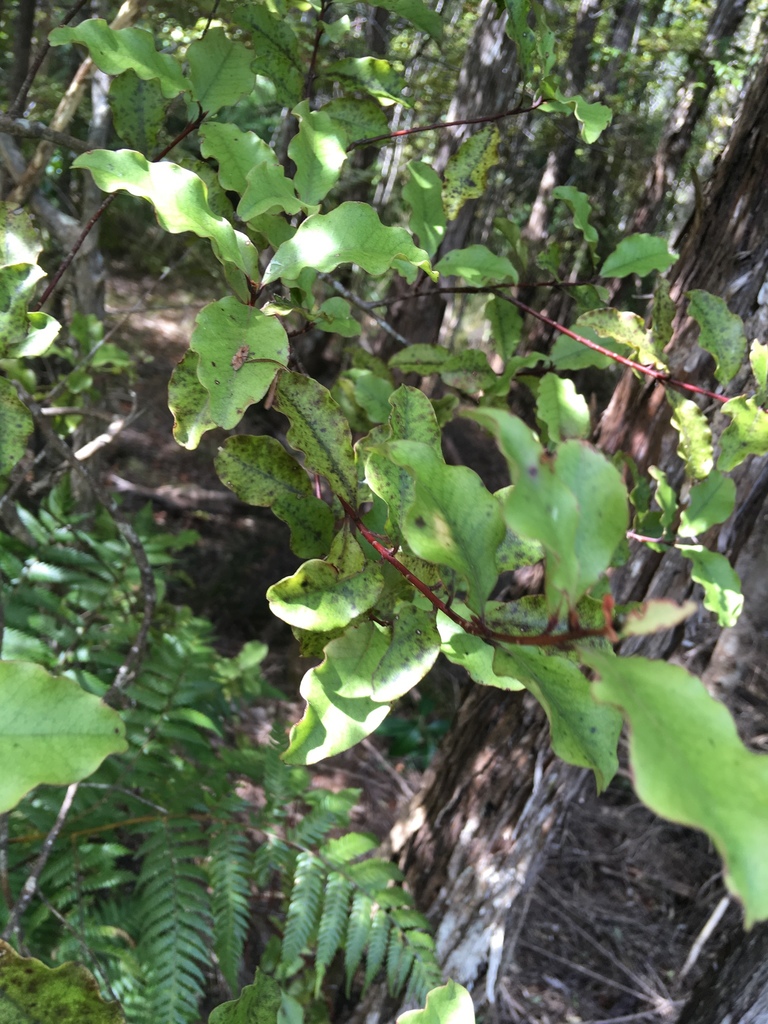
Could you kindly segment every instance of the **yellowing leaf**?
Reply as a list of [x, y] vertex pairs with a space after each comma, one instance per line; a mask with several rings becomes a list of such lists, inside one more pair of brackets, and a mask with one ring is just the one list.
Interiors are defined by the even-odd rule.
[[484, 127], [467, 139], [450, 159], [445, 170], [442, 194], [445, 216], [449, 221], [455, 219], [464, 204], [469, 200], [483, 195], [486, 188], [488, 175], [492, 167], [498, 163], [498, 151], [500, 135], [496, 124]]

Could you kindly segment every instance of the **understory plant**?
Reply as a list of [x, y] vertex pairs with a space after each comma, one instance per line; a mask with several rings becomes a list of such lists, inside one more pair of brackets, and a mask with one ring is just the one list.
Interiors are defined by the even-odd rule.
[[[370, 857], [371, 839], [331, 833], [347, 825], [352, 795], [312, 795], [297, 768], [347, 749], [372, 733], [442, 655], [480, 684], [532, 692], [549, 717], [553, 748], [562, 759], [591, 770], [601, 791], [616, 773], [618, 733], [629, 724], [631, 771], [638, 796], [658, 813], [706, 832], [723, 858], [727, 886], [743, 903], [747, 923], [768, 919], [768, 862], [764, 856], [768, 759], [743, 747], [728, 711], [681, 667], [615, 653], [619, 641], [679, 625], [697, 606], [661, 600], [617, 609], [610, 594], [608, 572], [627, 561], [629, 538], [682, 554], [719, 624], [733, 625], [742, 607], [738, 579], [724, 555], [708, 550], [701, 539], [735, 509], [731, 471], [751, 455], [768, 454], [768, 347], [748, 340], [721, 298], [697, 289], [673, 305], [663, 274], [675, 260], [663, 238], [634, 233], [606, 252], [592, 224], [589, 197], [570, 185], [554, 190], [576, 247], [551, 247], [533, 261], [515, 223], [500, 221], [488, 244], [443, 251], [440, 243], [465, 203], [483, 194], [506, 126], [522, 115], [573, 119], [584, 145], [594, 143], [611, 118], [607, 107], [562, 91], [554, 39], [539, 3], [508, 0], [507, 30], [517, 45], [520, 101], [510, 110], [483, 119], [438, 175], [423, 143], [405, 169], [392, 225], [370, 203], [345, 199], [345, 173], [355, 152], [392, 141], [387, 110], [404, 99], [404, 67], [363, 53], [345, 4], [315, 3], [254, 3], [229, 8], [175, 53], [158, 50], [151, 33], [91, 19], [51, 32], [53, 47], [79, 45], [109, 77], [115, 129], [126, 148], [86, 152], [72, 163], [109, 195], [122, 191], [151, 203], [161, 229], [206, 239], [226, 293], [203, 308], [168, 388], [176, 441], [190, 450], [213, 427], [230, 431], [215, 460], [219, 477], [243, 502], [268, 508], [287, 525], [299, 569], [267, 590], [271, 611], [293, 628], [304, 654], [316, 661], [300, 684], [306, 708], [283, 754], [232, 749], [224, 742], [228, 710], [216, 660], [187, 613], [151, 603], [144, 571], [142, 600], [124, 594], [113, 607], [85, 594], [103, 639], [75, 642], [57, 618], [61, 595], [50, 590], [51, 622], [19, 622], [20, 661], [0, 665], [8, 692], [22, 676], [44, 688], [64, 673], [72, 699], [92, 695], [93, 749], [59, 778], [31, 775], [5, 798], [18, 879], [31, 845], [55, 828], [61, 800], [35, 783], [87, 778], [66, 813], [71, 844], [45, 866], [39, 886], [47, 901], [25, 913], [25, 948], [50, 954], [84, 940], [82, 926], [66, 939], [58, 917], [86, 914], [89, 946], [103, 954], [105, 978], [136, 1020], [193, 1020], [204, 986], [210, 920], [218, 967], [234, 994], [248, 926], [248, 891], [278, 873], [287, 908], [280, 946], [264, 950], [260, 969], [278, 984], [277, 1012], [298, 1020], [308, 992], [317, 1000], [338, 952], [349, 989], [366, 952], [363, 986], [383, 964], [392, 989], [410, 986], [419, 999], [438, 978], [431, 941], [390, 865]], [[574, 381], [583, 369], [607, 373], [618, 364], [663, 386], [679, 438], [680, 480], [640, 472], [626, 454], [612, 460], [590, 443], [592, 416]], [[6, 208], [5, 278], [10, 295], [4, 356], [24, 360], [47, 351], [58, 326], [42, 311], [27, 312], [39, 276], [39, 244], [28, 216]], [[388, 307], [448, 291], [472, 295], [482, 304], [484, 339], [477, 344], [428, 344], [400, 333]], [[472, 421], [509, 469], [507, 485], [491, 492], [473, 468], [447, 463], [442, 444], [445, 425]], [[676, 320], [686, 314], [700, 326], [699, 344], [714, 356], [716, 389], [705, 389], [673, 375], [666, 354]], [[6, 473], [23, 457], [40, 397], [1, 381]], [[569, 293], [577, 314], [568, 325], [551, 320], [518, 298], [523, 274]], [[608, 306], [608, 284], [634, 275], [654, 285], [652, 317]], [[340, 373], [322, 382], [305, 370], [296, 338], [335, 342]], [[424, 3], [380, 3], [412, 24], [426, 46], [440, 46], [443, 21]], [[500, 577], [541, 564], [543, 592], [505, 601]], [[245, 411], [258, 402], [282, 414], [282, 436], [243, 433]], [[547, 351], [528, 350], [523, 315], [554, 327], [558, 337]], [[81, 547], [70, 563], [39, 556], [69, 581], [87, 555], [99, 580], [103, 557]], [[10, 545], [10, 580], [17, 586], [49, 583], [44, 569], [24, 578], [25, 557]], [[238, 776], [265, 788], [266, 805], [256, 814], [232, 784]], [[119, 672], [145, 622], [148, 638], [127, 672]], [[276, 991], [260, 974], [242, 1005]], [[309, 807], [295, 825], [282, 816], [287, 798]], [[137, 573], [130, 544], [119, 587]], [[119, 915], [144, 914], [137, 939]], [[188, 122], [175, 136], [167, 129], [182, 109]], [[712, 408], [728, 422], [714, 438]], [[588, 280], [569, 284], [577, 260]]]

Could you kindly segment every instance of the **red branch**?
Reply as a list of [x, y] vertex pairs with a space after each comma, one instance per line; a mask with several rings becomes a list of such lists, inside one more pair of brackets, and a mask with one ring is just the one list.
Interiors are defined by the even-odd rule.
[[565, 632], [556, 634], [548, 632], [530, 636], [503, 633], [493, 630], [478, 618], [466, 619], [451, 608], [423, 581], [413, 574], [374, 533], [365, 526], [356, 510], [345, 499], [338, 497], [346, 514], [366, 541], [437, 609], [457, 624], [467, 633], [489, 642], [501, 642], [520, 646], [563, 647], [587, 638], [602, 637], [614, 642], [617, 638], [611, 619], [613, 604], [611, 598], [603, 602], [605, 625], [598, 629], [584, 629], [577, 627]]
[[475, 118], [448, 122], [439, 122], [383, 134], [373, 137], [356, 140], [347, 146], [346, 152], [350, 152], [356, 148], [384, 141], [389, 141], [405, 136], [448, 128], [496, 122], [505, 118], [531, 112], [539, 107], [545, 102], [542, 97], [527, 107], [520, 106], [494, 115], [488, 115]]

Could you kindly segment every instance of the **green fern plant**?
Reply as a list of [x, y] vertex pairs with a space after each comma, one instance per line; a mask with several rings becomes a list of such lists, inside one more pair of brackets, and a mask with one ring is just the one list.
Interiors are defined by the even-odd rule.
[[[134, 522], [156, 573], [161, 598], [140, 674], [127, 693], [131, 704], [123, 710], [129, 751], [108, 761], [80, 786], [69, 818], [40, 879], [39, 895], [22, 919], [24, 945], [55, 965], [69, 959], [85, 960], [108, 995], [120, 999], [130, 1023], [183, 1024], [197, 1020], [205, 993], [236, 994], [251, 974], [243, 968], [255, 888], [272, 892], [274, 938], [261, 961], [281, 986], [289, 1019], [298, 1021], [312, 1004], [315, 1017], [332, 964], [342, 962], [348, 991], [357, 981], [364, 988], [384, 969], [393, 992], [407, 988], [419, 1000], [441, 979], [426, 921], [414, 911], [396, 866], [371, 856], [376, 839], [348, 830], [358, 791], [312, 790], [308, 771], [282, 763], [278, 740], [264, 747], [239, 749], [227, 742], [237, 711], [236, 694], [258, 695], [266, 689], [257, 668], [267, 649], [252, 643], [236, 659], [222, 659], [213, 649], [210, 624], [164, 599], [169, 569], [177, 550], [195, 539], [190, 532], [175, 538], [158, 532], [147, 509]], [[66, 481], [56, 487], [37, 513], [17, 509], [25, 538], [0, 533], [0, 569], [6, 618], [1, 657], [31, 659], [103, 696], [137, 632], [139, 577], [130, 553], [107, 515], [79, 516]], [[30, 861], [57, 815], [61, 792], [40, 786], [8, 814], [8, 870], [2, 886], [15, 898], [24, 882]], [[260, 809], [237, 793], [238, 779], [264, 792]], [[0, 930], [7, 920], [10, 907], [0, 904]]]

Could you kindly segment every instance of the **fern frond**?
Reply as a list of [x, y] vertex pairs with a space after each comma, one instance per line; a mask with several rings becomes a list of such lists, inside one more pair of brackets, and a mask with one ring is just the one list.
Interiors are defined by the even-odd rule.
[[139, 948], [142, 961], [150, 966], [147, 972], [148, 998], [153, 1024], [188, 1024], [197, 1018], [198, 1005], [204, 990], [204, 975], [202, 967], [209, 959], [205, 935], [210, 931], [211, 915], [204, 873], [197, 865], [206, 852], [202, 830], [193, 820], [184, 822], [183, 827], [173, 828], [161, 820], [140, 851], [144, 858], [139, 886], [139, 896], [142, 915], [142, 930]]
[[369, 852], [378, 846], [378, 841], [372, 834], [349, 832], [340, 837], [331, 839], [320, 848], [319, 855], [330, 865], [337, 867], [347, 864]]
[[373, 901], [363, 890], [357, 890], [354, 894], [348, 922], [345, 944], [345, 958], [346, 990], [349, 997], [353, 978], [362, 960], [363, 954], [368, 944], [371, 931], [373, 916]]
[[213, 837], [210, 847], [209, 873], [214, 929], [214, 947], [222, 973], [232, 993], [236, 995], [239, 990], [238, 978], [248, 929], [250, 896], [249, 876], [252, 859], [247, 841], [242, 834], [242, 826], [235, 825], [224, 828]]
[[325, 888], [322, 913], [318, 927], [317, 945], [315, 957], [316, 980], [315, 985], [315, 998], [319, 997], [321, 985], [327, 969], [342, 944], [347, 924], [350, 899], [353, 888], [352, 882], [339, 872], [331, 872], [328, 876]]
[[326, 871], [325, 867], [318, 857], [309, 852], [302, 852], [297, 856], [292, 890], [290, 896], [283, 939], [281, 960], [285, 964], [291, 964], [301, 953], [319, 922]]
[[384, 963], [387, 952], [389, 936], [392, 921], [390, 915], [382, 908], [375, 909], [370, 931], [366, 959], [366, 967], [363, 985], [363, 994], [367, 991]]
[[388, 991], [393, 995], [399, 991], [398, 982], [403, 961], [407, 961], [407, 968], [403, 982], [407, 979], [413, 960], [412, 952], [409, 960], [406, 951], [403, 933], [399, 929], [392, 927], [390, 931], [386, 960], [386, 974]]

